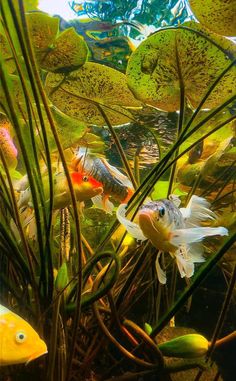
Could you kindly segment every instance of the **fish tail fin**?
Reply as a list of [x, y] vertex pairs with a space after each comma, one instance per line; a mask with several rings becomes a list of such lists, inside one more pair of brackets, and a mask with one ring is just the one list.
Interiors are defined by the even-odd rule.
[[210, 203], [204, 198], [193, 195], [190, 200], [186, 208], [180, 208], [181, 214], [182, 212], [183, 217], [186, 221], [187, 226], [190, 225], [199, 225], [200, 222], [203, 221], [210, 219], [214, 220], [216, 217], [215, 213], [209, 209], [210, 205]]
[[188, 253], [186, 246], [182, 246], [177, 250], [175, 254], [176, 262], [181, 278], [185, 277], [190, 278], [194, 273], [194, 263]]
[[160, 251], [157, 255], [155, 263], [157, 277], [159, 282], [162, 284], [166, 284], [166, 272], [162, 269], [160, 265], [159, 260], [161, 253]]

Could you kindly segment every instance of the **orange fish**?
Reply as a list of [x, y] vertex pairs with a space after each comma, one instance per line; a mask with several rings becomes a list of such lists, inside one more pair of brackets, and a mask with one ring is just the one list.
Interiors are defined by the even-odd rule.
[[127, 203], [133, 194], [134, 190], [130, 181], [127, 176], [126, 176], [113, 166], [109, 164], [107, 160], [103, 158], [94, 158], [91, 156], [79, 151], [76, 155], [72, 162], [72, 167], [76, 170], [83, 171], [94, 178], [101, 183], [103, 187], [103, 191], [102, 195], [97, 196], [92, 199], [96, 207], [103, 208], [106, 212], [111, 213], [114, 207], [114, 205], [109, 200], [110, 196], [121, 203]]
[[[103, 191], [103, 187], [101, 183], [92, 177], [80, 172], [71, 172], [70, 174], [77, 202], [78, 201], [84, 201], [90, 199], [95, 196], [101, 194]], [[64, 172], [57, 172], [54, 177], [54, 209], [59, 209], [67, 207], [71, 202], [70, 193], [68, 184], [67, 179]], [[20, 208], [26, 206], [32, 206], [31, 197], [31, 192], [29, 187], [26, 188], [26, 183], [25, 178], [22, 178], [22, 183], [25, 189], [20, 192], [20, 196], [18, 202], [18, 207]], [[43, 175], [44, 189], [46, 200], [49, 196], [49, 192], [48, 177]], [[21, 186], [18, 184], [18, 188]]]

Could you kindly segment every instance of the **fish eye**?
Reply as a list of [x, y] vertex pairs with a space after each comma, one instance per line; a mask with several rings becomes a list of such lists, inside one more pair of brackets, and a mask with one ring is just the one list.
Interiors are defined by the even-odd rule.
[[162, 217], [165, 215], [165, 208], [164, 207], [160, 207], [158, 208], [159, 214], [159, 216]]
[[26, 340], [27, 336], [26, 336], [25, 332], [20, 331], [22, 332], [17, 332], [16, 335], [15, 339], [17, 343], [22, 343]]
[[83, 176], [82, 180], [85, 182], [88, 182], [89, 180], [88, 176]]

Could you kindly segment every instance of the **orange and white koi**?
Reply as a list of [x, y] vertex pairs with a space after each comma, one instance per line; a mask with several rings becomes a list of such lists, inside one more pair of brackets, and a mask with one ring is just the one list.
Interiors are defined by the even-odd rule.
[[87, 175], [91, 176], [101, 183], [103, 187], [103, 193], [100, 195], [92, 198], [93, 203], [94, 201], [95, 206], [104, 209], [106, 212], [111, 213], [114, 207], [113, 203], [109, 199], [110, 197], [117, 201], [121, 203], [127, 203], [133, 194], [134, 192], [132, 185], [130, 181], [127, 176], [122, 173], [116, 168], [108, 163], [107, 159], [101, 158], [93, 158], [92, 156], [82, 153], [78, 152], [76, 156], [72, 162], [72, 169], [83, 170]]
[[[101, 183], [92, 177], [80, 172], [71, 172], [70, 174], [77, 202], [78, 201], [84, 201], [88, 200], [97, 195], [103, 193], [103, 187]], [[71, 201], [69, 188], [66, 176], [65, 176], [64, 172], [57, 172], [54, 177], [54, 209], [59, 209], [64, 208], [70, 205]], [[27, 177], [22, 179], [21, 183], [25, 189], [22, 191], [18, 183], [18, 190], [21, 190], [19, 198], [18, 203], [18, 207], [21, 208], [25, 206], [32, 206], [31, 196], [31, 192], [29, 187], [26, 188], [27, 181]], [[46, 200], [49, 196], [49, 186], [47, 177], [43, 176], [44, 189]]]

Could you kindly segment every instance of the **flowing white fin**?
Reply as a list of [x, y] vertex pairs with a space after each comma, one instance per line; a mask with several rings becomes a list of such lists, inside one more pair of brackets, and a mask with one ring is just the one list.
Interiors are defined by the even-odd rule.
[[20, 192], [19, 197], [17, 204], [19, 209], [23, 207], [29, 206], [29, 204], [31, 197], [31, 192], [29, 186], [28, 188]]
[[105, 200], [101, 194], [95, 196], [91, 199], [93, 203], [96, 208], [104, 210], [107, 213], [111, 215], [114, 209], [114, 204], [107, 198], [105, 198]]
[[200, 242], [203, 238], [210, 236], [218, 235], [225, 236], [223, 235], [228, 235], [228, 231], [226, 228], [222, 227], [194, 227], [196, 228], [177, 229], [173, 231], [170, 240], [171, 243], [176, 246], [183, 244], [187, 244], [196, 242]]
[[170, 194], [169, 197], [168, 197], [171, 202], [173, 202], [176, 207], [179, 207], [181, 203], [181, 201], [178, 195]]
[[215, 213], [209, 209], [210, 205], [210, 204], [206, 199], [193, 195], [190, 200], [186, 208], [180, 208], [180, 212], [181, 212], [183, 217], [186, 221], [186, 226], [193, 225], [199, 225], [200, 222], [203, 221], [210, 219], [215, 219], [216, 217]]
[[200, 242], [196, 242], [188, 245], [189, 250], [188, 251], [188, 255], [193, 263], [201, 263], [205, 261], [205, 259], [203, 256], [204, 252], [204, 248], [202, 244]]
[[181, 278], [185, 277], [190, 278], [194, 273], [194, 265], [190, 258], [189, 259], [188, 254], [185, 255], [184, 251], [183, 253], [183, 248], [180, 248], [175, 254], [177, 266], [180, 273]]
[[143, 235], [142, 231], [139, 226], [139, 225], [133, 222], [126, 218], [126, 208], [127, 204], [120, 204], [120, 205], [117, 210], [116, 215], [118, 220], [126, 229], [131, 236], [136, 239], [143, 241], [148, 239]]
[[162, 252], [159, 252], [156, 258], [155, 264], [157, 276], [160, 283], [162, 284], [166, 284], [166, 272], [162, 269], [160, 265], [159, 260], [161, 253]]

